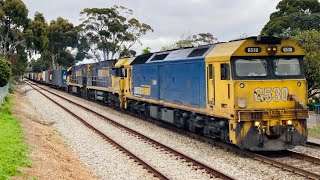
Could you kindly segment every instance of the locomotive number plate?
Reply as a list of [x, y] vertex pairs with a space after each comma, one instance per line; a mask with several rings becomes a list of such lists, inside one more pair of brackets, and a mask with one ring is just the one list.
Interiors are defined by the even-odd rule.
[[283, 53], [293, 53], [295, 51], [294, 47], [288, 47], [290, 46], [286, 47], [282, 47], [281, 50]]
[[268, 102], [272, 101], [272, 100], [277, 102], [280, 101], [287, 101], [288, 99], [289, 92], [288, 88], [285, 87], [280, 89], [281, 88], [274, 87], [276, 88], [256, 88], [254, 91], [254, 98], [256, 102]]
[[247, 47], [246, 49], [245, 47], [245, 52], [248, 53], [260, 53], [261, 52], [261, 48], [259, 47]]

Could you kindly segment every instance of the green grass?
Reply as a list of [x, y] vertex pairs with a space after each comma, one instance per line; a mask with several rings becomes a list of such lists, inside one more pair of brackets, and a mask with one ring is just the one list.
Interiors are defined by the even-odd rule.
[[8, 97], [6, 97], [2, 107], [0, 110], [0, 180], [5, 179], [10, 179], [11, 176], [20, 175], [19, 167], [31, 167], [31, 161], [27, 157], [27, 147], [24, 142], [22, 131], [19, 120], [12, 115], [11, 110], [12, 103], [12, 99], [9, 95]]
[[320, 126], [312, 128], [308, 128], [308, 135], [312, 137], [315, 137], [320, 138]]

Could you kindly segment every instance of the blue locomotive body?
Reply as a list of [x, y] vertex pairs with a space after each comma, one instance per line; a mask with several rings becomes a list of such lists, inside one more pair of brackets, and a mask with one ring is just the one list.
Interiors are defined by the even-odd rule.
[[[206, 108], [206, 94], [205, 71], [205, 63], [204, 58], [197, 58], [195, 59], [187, 59], [159, 62], [149, 62], [149, 63], [133, 65], [132, 68], [132, 79], [133, 95], [138, 97], [140, 96], [144, 98], [149, 99], [166, 102], [198, 108]], [[142, 93], [139, 89], [145, 86], [150, 87], [150, 94]]]

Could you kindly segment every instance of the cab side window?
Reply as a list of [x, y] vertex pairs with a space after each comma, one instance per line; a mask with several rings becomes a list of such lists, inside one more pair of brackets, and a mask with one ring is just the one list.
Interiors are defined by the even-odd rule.
[[221, 80], [230, 80], [230, 71], [229, 64], [225, 63], [221, 64], [220, 65], [220, 70], [221, 76]]
[[116, 77], [127, 77], [127, 72], [125, 68], [123, 67], [119, 68], [117, 68], [115, 69], [116, 73], [115, 71]]

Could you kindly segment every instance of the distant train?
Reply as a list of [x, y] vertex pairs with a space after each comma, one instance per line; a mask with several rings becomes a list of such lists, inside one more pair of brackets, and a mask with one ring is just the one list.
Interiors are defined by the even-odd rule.
[[31, 80], [47, 85], [61, 89], [66, 89], [67, 87], [67, 70], [47, 70], [37, 73], [26, 73], [25, 77]]
[[186, 48], [154, 53], [116, 60], [104, 61], [97, 63], [78, 65], [72, 67], [56, 76], [52, 76], [50, 83], [50, 74], [45, 76], [33, 73], [29, 74], [28, 78], [51, 85], [56, 77], [64, 81], [65, 74], [67, 74], [67, 85], [61, 84], [69, 93], [73, 93], [82, 97], [103, 102], [109, 105], [128, 110], [143, 116], [155, 118], [172, 124], [179, 127], [230, 143], [234, 144], [242, 148], [257, 151], [273, 151], [290, 149], [297, 145], [304, 145], [307, 140], [307, 121], [308, 115], [307, 104], [307, 86], [303, 62], [304, 52], [294, 41], [277, 39], [273, 37], [252, 37], [248, 38], [198, 47]]

